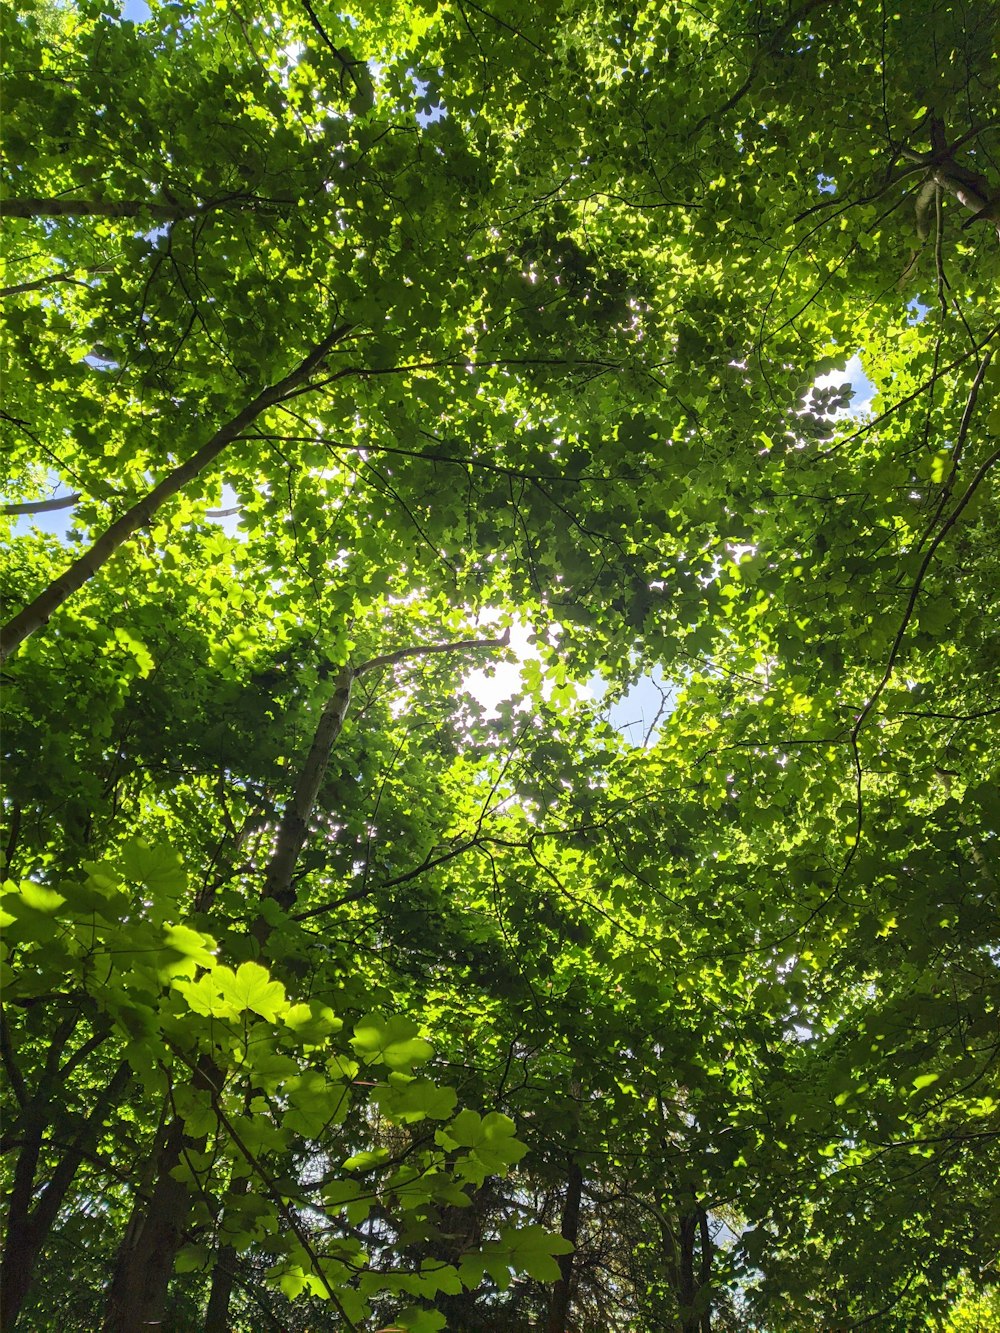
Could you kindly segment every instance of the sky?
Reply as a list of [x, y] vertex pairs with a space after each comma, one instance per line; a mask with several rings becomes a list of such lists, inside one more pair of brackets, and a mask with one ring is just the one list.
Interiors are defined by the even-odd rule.
[[875, 392], [875, 387], [865, 374], [859, 354], [855, 354], [849, 360], [844, 370], [831, 372], [818, 378], [816, 382], [816, 388], [824, 388], [839, 385], [845, 382], [850, 382], [854, 393], [850, 406], [836, 415], [860, 415], [870, 410], [872, 398]]

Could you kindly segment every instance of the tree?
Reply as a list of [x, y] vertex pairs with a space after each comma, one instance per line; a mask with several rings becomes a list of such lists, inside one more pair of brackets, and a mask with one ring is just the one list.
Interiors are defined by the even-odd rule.
[[[5, 574], [5, 974], [1, 1052], [9, 1091], [5, 1325], [228, 1327], [766, 1328], [909, 1327], [986, 1288], [996, 1250], [997, 1027], [996, 554], [997, 9], [989, 3], [842, 8], [815, 0], [761, 7], [478, 4], [158, 4], [140, 25], [88, 3], [4, 12], [7, 170], [0, 202], [8, 244], [5, 511], [12, 528]], [[676, 700], [644, 747], [626, 745], [588, 694], [596, 672], [615, 700], [655, 667]], [[509, 662], [510, 630], [526, 625], [532, 640], [518, 695], [489, 717], [465, 688], [470, 670]], [[65, 542], [20, 525], [64, 502], [71, 527]], [[859, 412], [842, 377], [857, 356], [874, 394]]]

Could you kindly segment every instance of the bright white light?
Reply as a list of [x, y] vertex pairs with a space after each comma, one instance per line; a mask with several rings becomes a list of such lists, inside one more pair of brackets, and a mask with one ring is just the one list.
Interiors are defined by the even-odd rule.
[[[481, 668], [469, 673], [463, 680], [463, 688], [475, 698], [484, 708], [488, 717], [496, 717], [499, 703], [506, 701], [522, 689], [521, 666], [528, 659], [539, 660], [538, 653], [528, 640], [532, 632], [531, 628], [516, 617], [511, 626], [509, 648], [517, 660], [512, 662], [499, 662], [489, 670]], [[485, 618], [492, 619], [493, 613], [486, 611]]]

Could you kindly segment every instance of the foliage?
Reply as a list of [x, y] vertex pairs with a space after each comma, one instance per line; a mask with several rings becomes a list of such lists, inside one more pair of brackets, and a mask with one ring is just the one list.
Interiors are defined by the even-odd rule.
[[[4, 1134], [8, 1210], [5, 1326], [344, 1329], [898, 1329], [987, 1318], [997, 1245], [998, 1025], [997, 554], [998, 13], [991, 3], [701, 5], [380, 0], [352, 5], [157, 2], [141, 23], [83, 0], [3, 10], [5, 77], [5, 554]], [[670, 702], [640, 746], [611, 727], [606, 710], [650, 678], [669, 682]], [[492, 711], [475, 698], [469, 673], [514, 666], [519, 686]], [[67, 491], [57, 537], [41, 523]]]

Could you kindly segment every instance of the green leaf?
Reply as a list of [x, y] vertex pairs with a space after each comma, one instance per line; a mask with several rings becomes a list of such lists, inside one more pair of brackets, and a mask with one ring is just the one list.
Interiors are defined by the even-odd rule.
[[166, 844], [160, 843], [151, 845], [141, 838], [131, 838], [123, 847], [121, 854], [121, 868], [126, 878], [143, 885], [155, 895], [174, 901], [187, 887], [187, 877], [178, 854]]
[[417, 1036], [418, 1026], [411, 1020], [399, 1015], [388, 1017], [377, 1013], [366, 1016], [355, 1027], [351, 1045], [365, 1064], [381, 1063], [392, 1069], [407, 1072], [429, 1060], [434, 1050], [428, 1042]]
[[920, 1075], [913, 1079], [912, 1084], [915, 1091], [920, 1091], [928, 1087], [937, 1082], [940, 1078], [940, 1073], [934, 1072]]
[[403, 1086], [391, 1086], [376, 1090], [375, 1100], [383, 1112], [398, 1123], [413, 1123], [426, 1118], [445, 1120], [454, 1113], [457, 1097], [455, 1090], [445, 1087], [439, 1087], [425, 1079], [418, 1079]]
[[289, 1107], [282, 1119], [284, 1127], [310, 1138], [318, 1138], [332, 1125], [340, 1124], [346, 1116], [350, 1103], [349, 1091], [343, 1084], [331, 1081], [318, 1071], [308, 1070], [301, 1075], [286, 1082], [284, 1091]]
[[438, 1333], [448, 1325], [444, 1314], [433, 1311], [411, 1306], [406, 1308], [396, 1317], [396, 1321], [400, 1328], [408, 1330], [412, 1333]]
[[510, 1266], [519, 1272], [524, 1272], [541, 1282], [553, 1282], [558, 1279], [560, 1271], [554, 1256], [572, 1253], [574, 1247], [570, 1241], [546, 1231], [543, 1227], [532, 1224], [524, 1227], [503, 1229], [496, 1244]]
[[66, 900], [64, 895], [44, 886], [25, 880], [16, 887], [8, 880], [4, 887], [4, 895], [8, 911], [13, 911], [16, 915], [22, 905], [31, 911], [48, 915], [55, 913]]
[[315, 1000], [305, 1003], [292, 1004], [282, 1016], [282, 1021], [303, 1045], [318, 1045], [324, 1042], [327, 1037], [341, 1030], [343, 1022], [334, 1015], [333, 1009]]
[[211, 1264], [211, 1252], [206, 1246], [197, 1244], [186, 1244], [179, 1250], [174, 1265], [174, 1272], [179, 1274], [208, 1271]]
[[513, 1121], [503, 1113], [491, 1112], [482, 1118], [473, 1110], [465, 1109], [448, 1126], [436, 1132], [435, 1139], [442, 1147], [451, 1150], [461, 1147], [469, 1148], [470, 1152], [466, 1158], [460, 1160], [456, 1168], [459, 1175], [466, 1173], [472, 1178], [484, 1179], [486, 1174], [505, 1174], [508, 1167], [521, 1160], [527, 1151], [526, 1146], [515, 1138], [515, 1126]]
[[227, 967], [216, 967], [212, 974], [214, 984], [218, 986], [222, 1000], [228, 1005], [232, 1013], [239, 1014], [249, 1010], [255, 1012], [268, 1021], [273, 1021], [286, 1012], [290, 1006], [286, 998], [284, 987], [280, 982], [272, 980], [267, 969], [254, 962], [247, 962], [240, 965], [235, 974]]
[[210, 968], [215, 966], [217, 945], [212, 937], [180, 924], [166, 926], [163, 933], [165, 957], [161, 957], [158, 969], [162, 981], [180, 975], [191, 977], [198, 967]]

